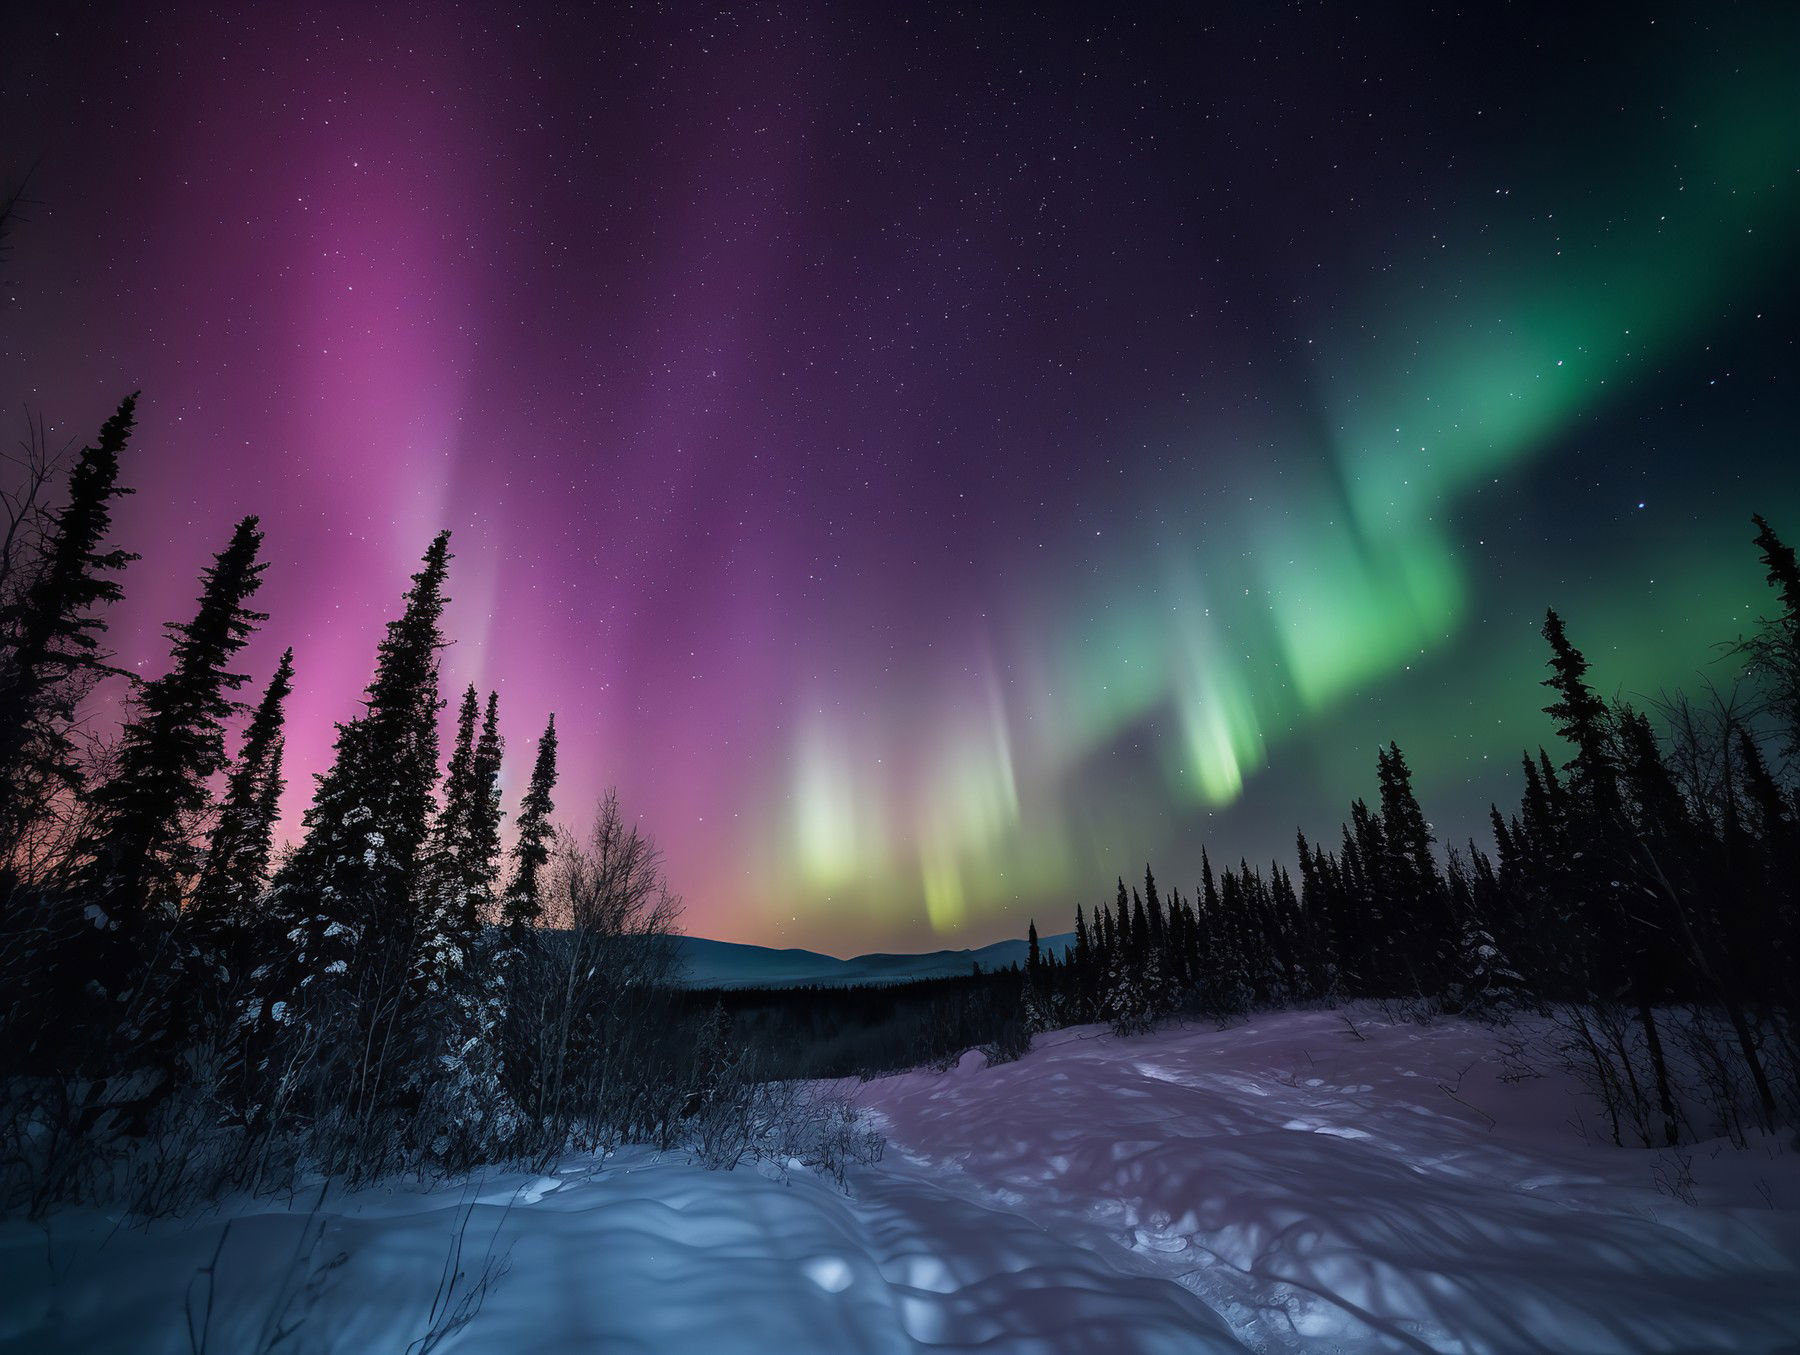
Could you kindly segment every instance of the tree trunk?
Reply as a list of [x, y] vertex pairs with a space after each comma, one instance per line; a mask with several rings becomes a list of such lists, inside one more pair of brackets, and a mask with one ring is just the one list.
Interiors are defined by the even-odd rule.
[[1644, 1029], [1651, 1060], [1659, 1104], [1663, 1116], [1666, 1146], [1674, 1147], [1679, 1141], [1678, 1118], [1670, 1087], [1664, 1053], [1659, 1031], [1643, 986], [1639, 982], [1637, 1001], [1639, 1019]]

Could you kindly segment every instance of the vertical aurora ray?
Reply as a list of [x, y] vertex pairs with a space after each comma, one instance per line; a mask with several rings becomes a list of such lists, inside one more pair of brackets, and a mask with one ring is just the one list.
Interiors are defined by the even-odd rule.
[[980, 890], [964, 878], [972, 872], [978, 879], [991, 867], [994, 855], [1018, 824], [1020, 809], [1007, 718], [997, 690], [990, 679], [985, 710], [976, 710], [972, 728], [953, 732], [938, 751], [924, 778], [926, 797], [920, 808], [919, 863], [921, 887], [929, 920], [934, 929], [947, 933], [964, 925], [970, 895]]
[[1276, 724], [1283, 714], [1275, 698], [1280, 695], [1271, 664], [1255, 662], [1259, 637], [1255, 632], [1240, 637], [1237, 644], [1216, 624], [1203, 582], [1194, 572], [1195, 558], [1165, 560], [1167, 591], [1172, 600], [1166, 688], [1177, 715], [1181, 738], [1161, 742], [1165, 775], [1171, 794], [1207, 806], [1228, 805], [1240, 796], [1247, 780], [1261, 767], [1266, 754], [1264, 729]]
[[860, 798], [868, 792], [853, 768], [833, 753], [831, 737], [819, 726], [809, 723], [795, 751], [796, 781], [793, 792], [794, 822], [793, 856], [802, 880], [811, 889], [826, 891], [849, 884], [875, 854], [873, 837], [879, 830], [879, 819]]

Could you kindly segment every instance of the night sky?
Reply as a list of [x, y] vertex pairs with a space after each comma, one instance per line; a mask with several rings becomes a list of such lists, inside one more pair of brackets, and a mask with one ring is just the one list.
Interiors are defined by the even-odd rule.
[[41, 411], [58, 439], [88, 437], [125, 391], [145, 391], [118, 536], [139, 553], [111, 631], [125, 661], [156, 670], [161, 622], [189, 611], [197, 572], [242, 513], [262, 514], [273, 564], [258, 603], [273, 614], [247, 657], [258, 684], [291, 643], [290, 829], [431, 533], [454, 530], [447, 689], [472, 681], [501, 691], [512, 809], [547, 712], [564, 736], [563, 816], [577, 820], [608, 783], [660, 839], [693, 934], [841, 952], [982, 944], [1038, 922], [1052, 932], [1148, 860], [1185, 892], [1201, 855], [1289, 858], [1295, 826], [1333, 837], [1351, 795], [1372, 792], [1376, 744], [1401, 743], [1441, 839], [1481, 832], [1489, 799], [1515, 799], [1518, 750], [1547, 738], [1537, 623], [1557, 605], [1606, 689], [1639, 696], [1729, 670], [1710, 651], [1766, 607], [1748, 514], [1799, 538], [1800, 5], [1268, 5], [978, 10], [925, 6], [409, 7], [396, 18], [362, 4], [212, 9], [14, 5], [0, 21], [0, 151], [37, 200], [0, 278], [0, 384], [14, 425]]

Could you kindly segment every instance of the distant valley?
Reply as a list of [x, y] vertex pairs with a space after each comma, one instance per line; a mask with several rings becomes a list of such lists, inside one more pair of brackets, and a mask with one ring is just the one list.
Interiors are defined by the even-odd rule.
[[[1014, 938], [975, 949], [944, 950], [917, 954], [874, 953], [843, 959], [802, 949], [779, 949], [684, 936], [675, 939], [685, 970], [685, 982], [691, 987], [790, 987], [808, 985], [847, 986], [861, 984], [884, 984], [967, 975], [977, 962], [985, 972], [1026, 962], [1029, 942]], [[1073, 945], [1073, 932], [1040, 938], [1042, 952], [1064, 955]]]

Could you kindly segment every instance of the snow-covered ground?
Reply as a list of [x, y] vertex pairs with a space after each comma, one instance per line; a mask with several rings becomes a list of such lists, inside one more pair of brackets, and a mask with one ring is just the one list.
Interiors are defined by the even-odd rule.
[[1223, 1031], [1197, 1026], [1124, 1041], [1090, 1028], [1043, 1036], [1026, 1060], [989, 1070], [975, 1054], [947, 1073], [910, 1073], [856, 1089], [893, 1140], [884, 1162], [855, 1172], [850, 1195], [802, 1171], [777, 1182], [746, 1168], [723, 1175], [641, 1152], [565, 1163], [554, 1176], [494, 1175], [461, 1188], [402, 1186], [287, 1205], [237, 1203], [199, 1220], [123, 1229], [99, 1215], [64, 1212], [45, 1228], [14, 1222], [0, 1228], [0, 1352], [186, 1352], [211, 1295], [207, 1352], [248, 1352], [273, 1314], [303, 1323], [280, 1350], [401, 1353], [427, 1329], [448, 1246], [462, 1228], [461, 1266], [473, 1279], [490, 1258], [508, 1265], [471, 1324], [437, 1348], [460, 1355], [777, 1352], [793, 1355], [979, 1350], [988, 1352], [1439, 1351], [1800, 1351], [1800, 1155], [1769, 1141], [1742, 1153], [1711, 1144], [1691, 1151], [1691, 1185], [1675, 1156], [1587, 1144], [1574, 1126], [1584, 1107], [1560, 1077], [1507, 1082], [1495, 1035], [1467, 1024], [1397, 1025], [1359, 1014], [1359, 1040], [1335, 1013], [1284, 1013]]
[[1683, 1175], [1676, 1155], [1590, 1145], [1576, 1127], [1595, 1112], [1560, 1076], [1516, 1081], [1493, 1033], [1459, 1021], [1423, 1027], [1355, 1016], [1358, 1037], [1338, 1013], [1272, 1013], [1222, 1032], [1198, 1027], [1125, 1042], [1086, 1028], [1042, 1037], [1029, 1059], [994, 1069], [961, 1068], [939, 1079], [917, 1073], [871, 1085], [864, 1100], [884, 1115], [904, 1165], [953, 1188], [976, 1190], [1066, 1239], [1101, 1233], [1203, 1299], [1250, 1349], [1328, 1351], [1708, 1351], [1800, 1349], [1800, 1155], [1771, 1140], [1741, 1153], [1717, 1143], [1690, 1151], [1693, 1205], [1657, 1188]]

